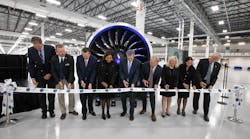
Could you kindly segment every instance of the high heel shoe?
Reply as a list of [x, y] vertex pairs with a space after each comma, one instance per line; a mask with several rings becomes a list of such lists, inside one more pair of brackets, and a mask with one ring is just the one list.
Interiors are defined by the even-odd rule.
[[185, 110], [182, 110], [182, 116], [186, 117], [184, 116], [186, 116]]
[[108, 111], [107, 113], [107, 118], [110, 119], [111, 117], [110, 113]]
[[102, 119], [105, 120], [106, 120], [106, 117], [104, 113], [102, 115]]
[[177, 111], [177, 115], [180, 115], [180, 109], [178, 107]]
[[164, 119], [166, 115], [167, 114], [163, 113], [161, 115]]

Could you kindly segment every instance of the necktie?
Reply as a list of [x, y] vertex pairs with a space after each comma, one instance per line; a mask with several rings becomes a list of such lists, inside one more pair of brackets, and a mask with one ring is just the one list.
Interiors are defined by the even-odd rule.
[[206, 75], [206, 83], [209, 84], [210, 82], [211, 74], [212, 70], [211, 72], [212, 63], [209, 63], [209, 67]]
[[59, 74], [60, 78], [59, 76], [60, 79], [64, 79], [64, 75], [63, 71], [64, 67], [64, 62], [63, 58], [59, 58], [61, 59], [59, 65]]
[[128, 73], [129, 75], [131, 68], [131, 64], [132, 66], [131, 62], [128, 62]]
[[86, 68], [88, 64], [88, 60], [85, 59], [84, 62], [85, 62], [85, 66]]
[[153, 86], [153, 75], [154, 73], [153, 68], [150, 68], [150, 71], [148, 80], [149, 84], [149, 88], [152, 88]]
[[43, 56], [42, 50], [39, 50], [39, 55], [41, 59], [43, 64], [45, 63], [44, 54]]

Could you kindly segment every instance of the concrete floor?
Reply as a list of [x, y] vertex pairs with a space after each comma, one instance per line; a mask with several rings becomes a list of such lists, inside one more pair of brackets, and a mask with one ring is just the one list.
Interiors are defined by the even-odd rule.
[[[65, 120], [60, 120], [60, 112], [58, 107], [58, 103], [56, 100], [56, 118], [44, 120], [40, 118], [41, 114], [39, 110], [12, 115], [12, 117], [18, 119], [18, 123], [14, 126], [7, 128], [0, 128], [0, 139], [66, 139], [87, 138], [96, 139], [94, 138], [103, 139], [101, 138], [108, 139], [116, 138], [123, 139], [149, 139], [162, 137], [166, 138], [185, 139], [183, 138], [198, 139], [248, 139], [250, 135], [250, 91], [247, 90], [244, 95], [243, 104], [239, 111], [240, 113], [240, 118], [245, 122], [242, 124], [238, 124], [228, 121], [227, 117], [233, 115], [232, 98], [232, 94], [226, 101], [229, 105], [221, 105], [216, 102], [221, 99], [219, 94], [215, 94], [211, 95], [210, 114], [209, 113], [210, 123], [204, 122], [202, 115], [203, 109], [199, 109], [197, 116], [192, 114], [192, 93], [190, 96], [187, 107], [186, 113], [187, 113], [186, 117], [178, 116], [176, 114], [176, 97], [173, 97], [172, 106], [172, 116], [164, 118], [160, 117], [161, 107], [161, 97], [158, 93], [156, 100], [156, 106], [157, 122], [152, 122], [150, 119], [150, 107], [148, 102], [147, 113], [142, 116], [138, 114], [141, 109], [141, 101], [138, 99], [138, 105], [135, 111], [135, 119], [133, 122], [129, 121], [128, 116], [124, 118], [120, 117], [120, 113], [122, 110], [120, 101], [117, 101], [117, 106], [110, 109], [112, 118], [105, 121], [101, 119], [101, 107], [95, 107], [96, 117], [88, 115], [86, 122], [82, 120], [80, 115], [77, 117], [67, 115]], [[228, 88], [232, 88], [233, 84], [244, 84], [249, 88], [250, 79], [249, 76], [250, 72], [244, 71], [229, 71]], [[76, 110], [80, 113], [81, 106], [78, 95], [76, 95]], [[215, 88], [222, 88], [222, 70]], [[200, 102], [200, 108], [202, 108], [202, 96]]]

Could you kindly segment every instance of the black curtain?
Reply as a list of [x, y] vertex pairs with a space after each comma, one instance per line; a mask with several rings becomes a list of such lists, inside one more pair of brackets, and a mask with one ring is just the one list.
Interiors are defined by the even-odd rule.
[[[4, 79], [8, 79], [10, 78], [17, 83], [18, 86], [27, 86], [28, 84], [27, 77], [28, 79], [27, 60], [27, 56], [25, 55], [0, 55], [0, 82], [4, 82]], [[39, 100], [37, 94], [21, 94], [17, 93], [19, 94], [14, 94], [14, 113], [28, 111], [39, 108], [40, 107], [39, 102]], [[0, 114], [2, 111], [2, 95], [0, 95]]]

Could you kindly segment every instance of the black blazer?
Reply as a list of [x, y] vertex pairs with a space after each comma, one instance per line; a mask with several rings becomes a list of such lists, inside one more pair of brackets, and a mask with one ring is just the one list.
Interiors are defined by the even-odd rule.
[[[209, 66], [209, 60], [207, 59], [201, 59], [198, 64], [197, 69], [196, 67], [197, 80], [197, 84], [199, 87], [199, 83], [202, 81], [206, 81], [204, 79], [207, 73]], [[211, 75], [210, 82], [211, 83], [207, 86], [212, 85], [212, 87], [215, 83], [217, 79], [217, 77], [219, 73], [221, 65], [217, 62], [215, 62], [213, 68]]]
[[[148, 80], [150, 72], [150, 62], [145, 62], [142, 66], [141, 74], [141, 78], [143, 78], [140, 80]], [[157, 65], [154, 72], [153, 77], [153, 85], [158, 85], [159, 81], [161, 77], [162, 68], [158, 65]], [[142, 85], [144, 86], [143, 82]]]
[[196, 77], [196, 72], [194, 67], [193, 66], [193, 65], [190, 66], [188, 70], [186, 70], [186, 64], [184, 63], [185, 64], [181, 64], [179, 67], [179, 84], [178, 88], [184, 88], [183, 83], [185, 83], [189, 85], [190, 85], [191, 80], [192, 81], [192, 85], [196, 85], [196, 81], [195, 83]]
[[31, 78], [35, 78], [38, 82], [39, 81], [43, 80], [43, 76], [49, 73], [51, 73], [51, 62], [50, 64], [51, 59], [55, 54], [56, 56], [55, 50], [53, 46], [45, 45], [44, 46], [44, 50], [45, 62], [43, 65], [42, 60], [39, 55], [37, 50], [33, 47], [29, 48], [28, 50], [28, 54], [29, 62], [28, 67]]
[[[74, 76], [74, 60], [72, 56], [68, 54], [66, 54], [64, 60], [64, 68], [63, 72], [66, 80], [67, 80], [68, 83], [72, 83], [72, 85], [75, 79]], [[56, 55], [52, 57], [51, 62], [51, 72], [57, 84], [59, 81], [59, 76], [60, 68], [59, 57]]]
[[178, 87], [179, 73], [179, 69], [177, 68], [171, 69], [167, 66], [165, 64], [162, 70], [161, 79], [162, 79], [161, 84], [161, 88], [166, 88], [164, 87], [167, 83], [170, 87], [168, 88], [173, 89], [175, 89], [173, 88]]
[[117, 80], [118, 70], [117, 65], [114, 61], [110, 63], [108, 63], [104, 60], [100, 62], [98, 66], [98, 70], [97, 77], [99, 83], [98, 83], [100, 88], [104, 88], [103, 87], [101, 83], [101, 82], [105, 82], [109, 85], [108, 86], [112, 85], [114, 88], [115, 84], [116, 80]]
[[89, 58], [87, 67], [85, 67], [85, 64], [84, 59], [82, 55], [79, 55], [77, 58], [76, 66], [77, 70], [77, 72], [79, 80], [79, 85], [81, 81], [83, 81], [87, 84], [92, 83], [90, 84], [95, 85], [96, 72], [97, 60], [94, 56], [91, 55]]
[[119, 73], [121, 86], [123, 86], [123, 80], [126, 80], [130, 85], [132, 84], [137, 85], [137, 83], [139, 79], [140, 74], [140, 70], [141, 62], [135, 58], [132, 63], [131, 70], [130, 68], [130, 73], [128, 73], [128, 69], [127, 62], [128, 62], [127, 57], [126, 59], [122, 59], [120, 62], [119, 69]]

